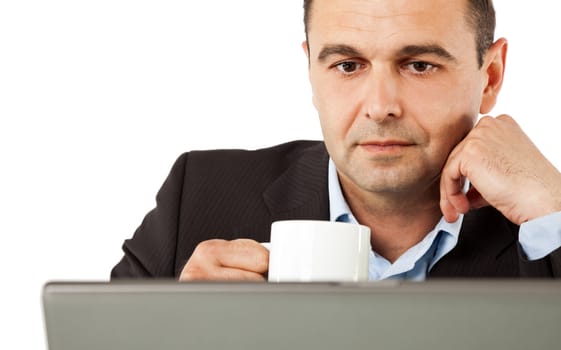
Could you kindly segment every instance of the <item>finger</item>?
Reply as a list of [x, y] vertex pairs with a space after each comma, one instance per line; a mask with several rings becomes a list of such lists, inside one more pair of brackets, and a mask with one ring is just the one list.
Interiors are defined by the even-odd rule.
[[179, 281], [251, 281], [264, 281], [265, 279], [264, 275], [251, 271], [242, 270], [233, 268], [228, 268], [217, 266], [213, 266], [208, 269], [203, 270], [196, 268], [185, 268], [179, 277]]
[[455, 178], [446, 176], [444, 173], [441, 180], [441, 187], [442, 185], [445, 197], [444, 199], [448, 202], [450, 206], [454, 208], [458, 213], [466, 213], [469, 209], [469, 202], [463, 190], [465, 179], [464, 177]]
[[466, 178], [461, 169], [461, 163], [460, 152], [452, 152], [448, 160], [443, 169], [440, 182], [440, 190], [441, 198], [440, 202], [441, 210], [446, 220], [450, 222], [457, 220], [459, 213], [466, 213], [469, 209], [469, 202], [463, 190], [465, 184]]
[[264, 281], [265, 277], [263, 274], [251, 271], [229, 268], [221, 268], [216, 270], [215, 280], [235, 280], [256, 281]]
[[441, 211], [444, 217], [447, 222], [452, 222], [456, 221], [458, 216], [457, 212], [453, 206], [448, 201], [444, 186], [442, 184], [442, 180], [441, 178], [440, 193], [440, 205]]
[[238, 240], [229, 241], [219, 247], [215, 253], [215, 257], [220, 266], [262, 273], [267, 272], [268, 268], [269, 251], [259, 243], [253, 240], [247, 239], [236, 239]]
[[440, 208], [445, 220], [450, 223], [451, 223], [455, 222], [458, 218], [459, 217], [458, 213], [453, 206], [449, 203], [447, 199], [443, 198], [441, 198], [440, 203]]
[[190, 280], [209, 280], [240, 279], [244, 280], [249, 279], [263, 279], [262, 274], [268, 270], [268, 250], [260, 244], [252, 240], [244, 239], [229, 241], [216, 239], [201, 242], [197, 247], [183, 269], [179, 278], [181, 281]]

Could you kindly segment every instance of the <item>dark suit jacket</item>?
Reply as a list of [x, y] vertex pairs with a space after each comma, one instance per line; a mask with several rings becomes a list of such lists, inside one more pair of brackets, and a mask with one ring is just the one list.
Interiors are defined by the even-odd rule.
[[[329, 219], [329, 204], [327, 180], [328, 155], [323, 143], [316, 141], [297, 141], [255, 151], [232, 150], [196, 151], [183, 154], [176, 162], [157, 196], [157, 206], [146, 217], [131, 239], [123, 244], [124, 256], [112, 271], [111, 278], [177, 278], [199, 242], [213, 238], [230, 240], [238, 238], [250, 238], [262, 242], [269, 241], [270, 227], [273, 221], [285, 219]], [[518, 226], [505, 219], [498, 211], [489, 207], [468, 213], [465, 217], [457, 246], [434, 266], [427, 277], [552, 277], [561, 275], [561, 248], [539, 261], [529, 261], [524, 258], [518, 243]]]

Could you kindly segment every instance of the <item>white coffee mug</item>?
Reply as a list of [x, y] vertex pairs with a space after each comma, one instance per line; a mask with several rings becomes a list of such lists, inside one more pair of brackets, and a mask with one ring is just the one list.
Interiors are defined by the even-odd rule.
[[271, 233], [268, 280], [272, 282], [326, 282], [330, 281], [343, 282], [368, 280], [368, 264], [370, 248], [370, 230], [367, 226], [347, 223], [312, 220], [288, 220], [274, 222], [271, 227]]

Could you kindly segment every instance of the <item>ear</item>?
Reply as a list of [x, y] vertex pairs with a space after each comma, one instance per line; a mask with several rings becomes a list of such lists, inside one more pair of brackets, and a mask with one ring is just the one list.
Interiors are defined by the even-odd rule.
[[505, 38], [498, 39], [490, 48], [485, 56], [482, 68], [484, 74], [482, 99], [479, 112], [482, 114], [488, 114], [495, 105], [503, 82], [508, 44]]
[[310, 58], [309, 53], [309, 46], [307, 41], [303, 41], [301, 45], [304, 52], [308, 59], [308, 62]]
[[[308, 78], [311, 84], [312, 79], [311, 75], [312, 73], [310, 67], [311, 69], [310, 62], [310, 53], [309, 46], [307, 41], [303, 41], [301, 45], [304, 52], [308, 60]], [[315, 95], [313, 92], [313, 83], [312, 86], [312, 103], [317, 110], [317, 107]]]

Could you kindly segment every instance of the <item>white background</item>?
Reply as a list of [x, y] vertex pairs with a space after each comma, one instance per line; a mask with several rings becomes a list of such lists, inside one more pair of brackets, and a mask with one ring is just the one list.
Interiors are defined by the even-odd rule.
[[[0, 7], [0, 238], [1, 287], [0, 292], [0, 349], [41, 349], [45, 347], [40, 299], [41, 287], [48, 280], [107, 280], [111, 268], [120, 258], [122, 241], [131, 236], [146, 212], [154, 206], [154, 197], [177, 156], [185, 150], [228, 147], [257, 148], [295, 139], [321, 139], [306, 74], [306, 60], [300, 47], [303, 36], [301, 1], [166, 1], [118, 0], [74, 1], [2, 0]], [[558, 86], [561, 76], [558, 14], [554, 1], [536, 0], [529, 6], [525, 1], [497, 0], [498, 35], [508, 37], [510, 44], [507, 78], [495, 113], [511, 113], [554, 164], [561, 168], [557, 122], [561, 117], [557, 108], [559, 99]]]

